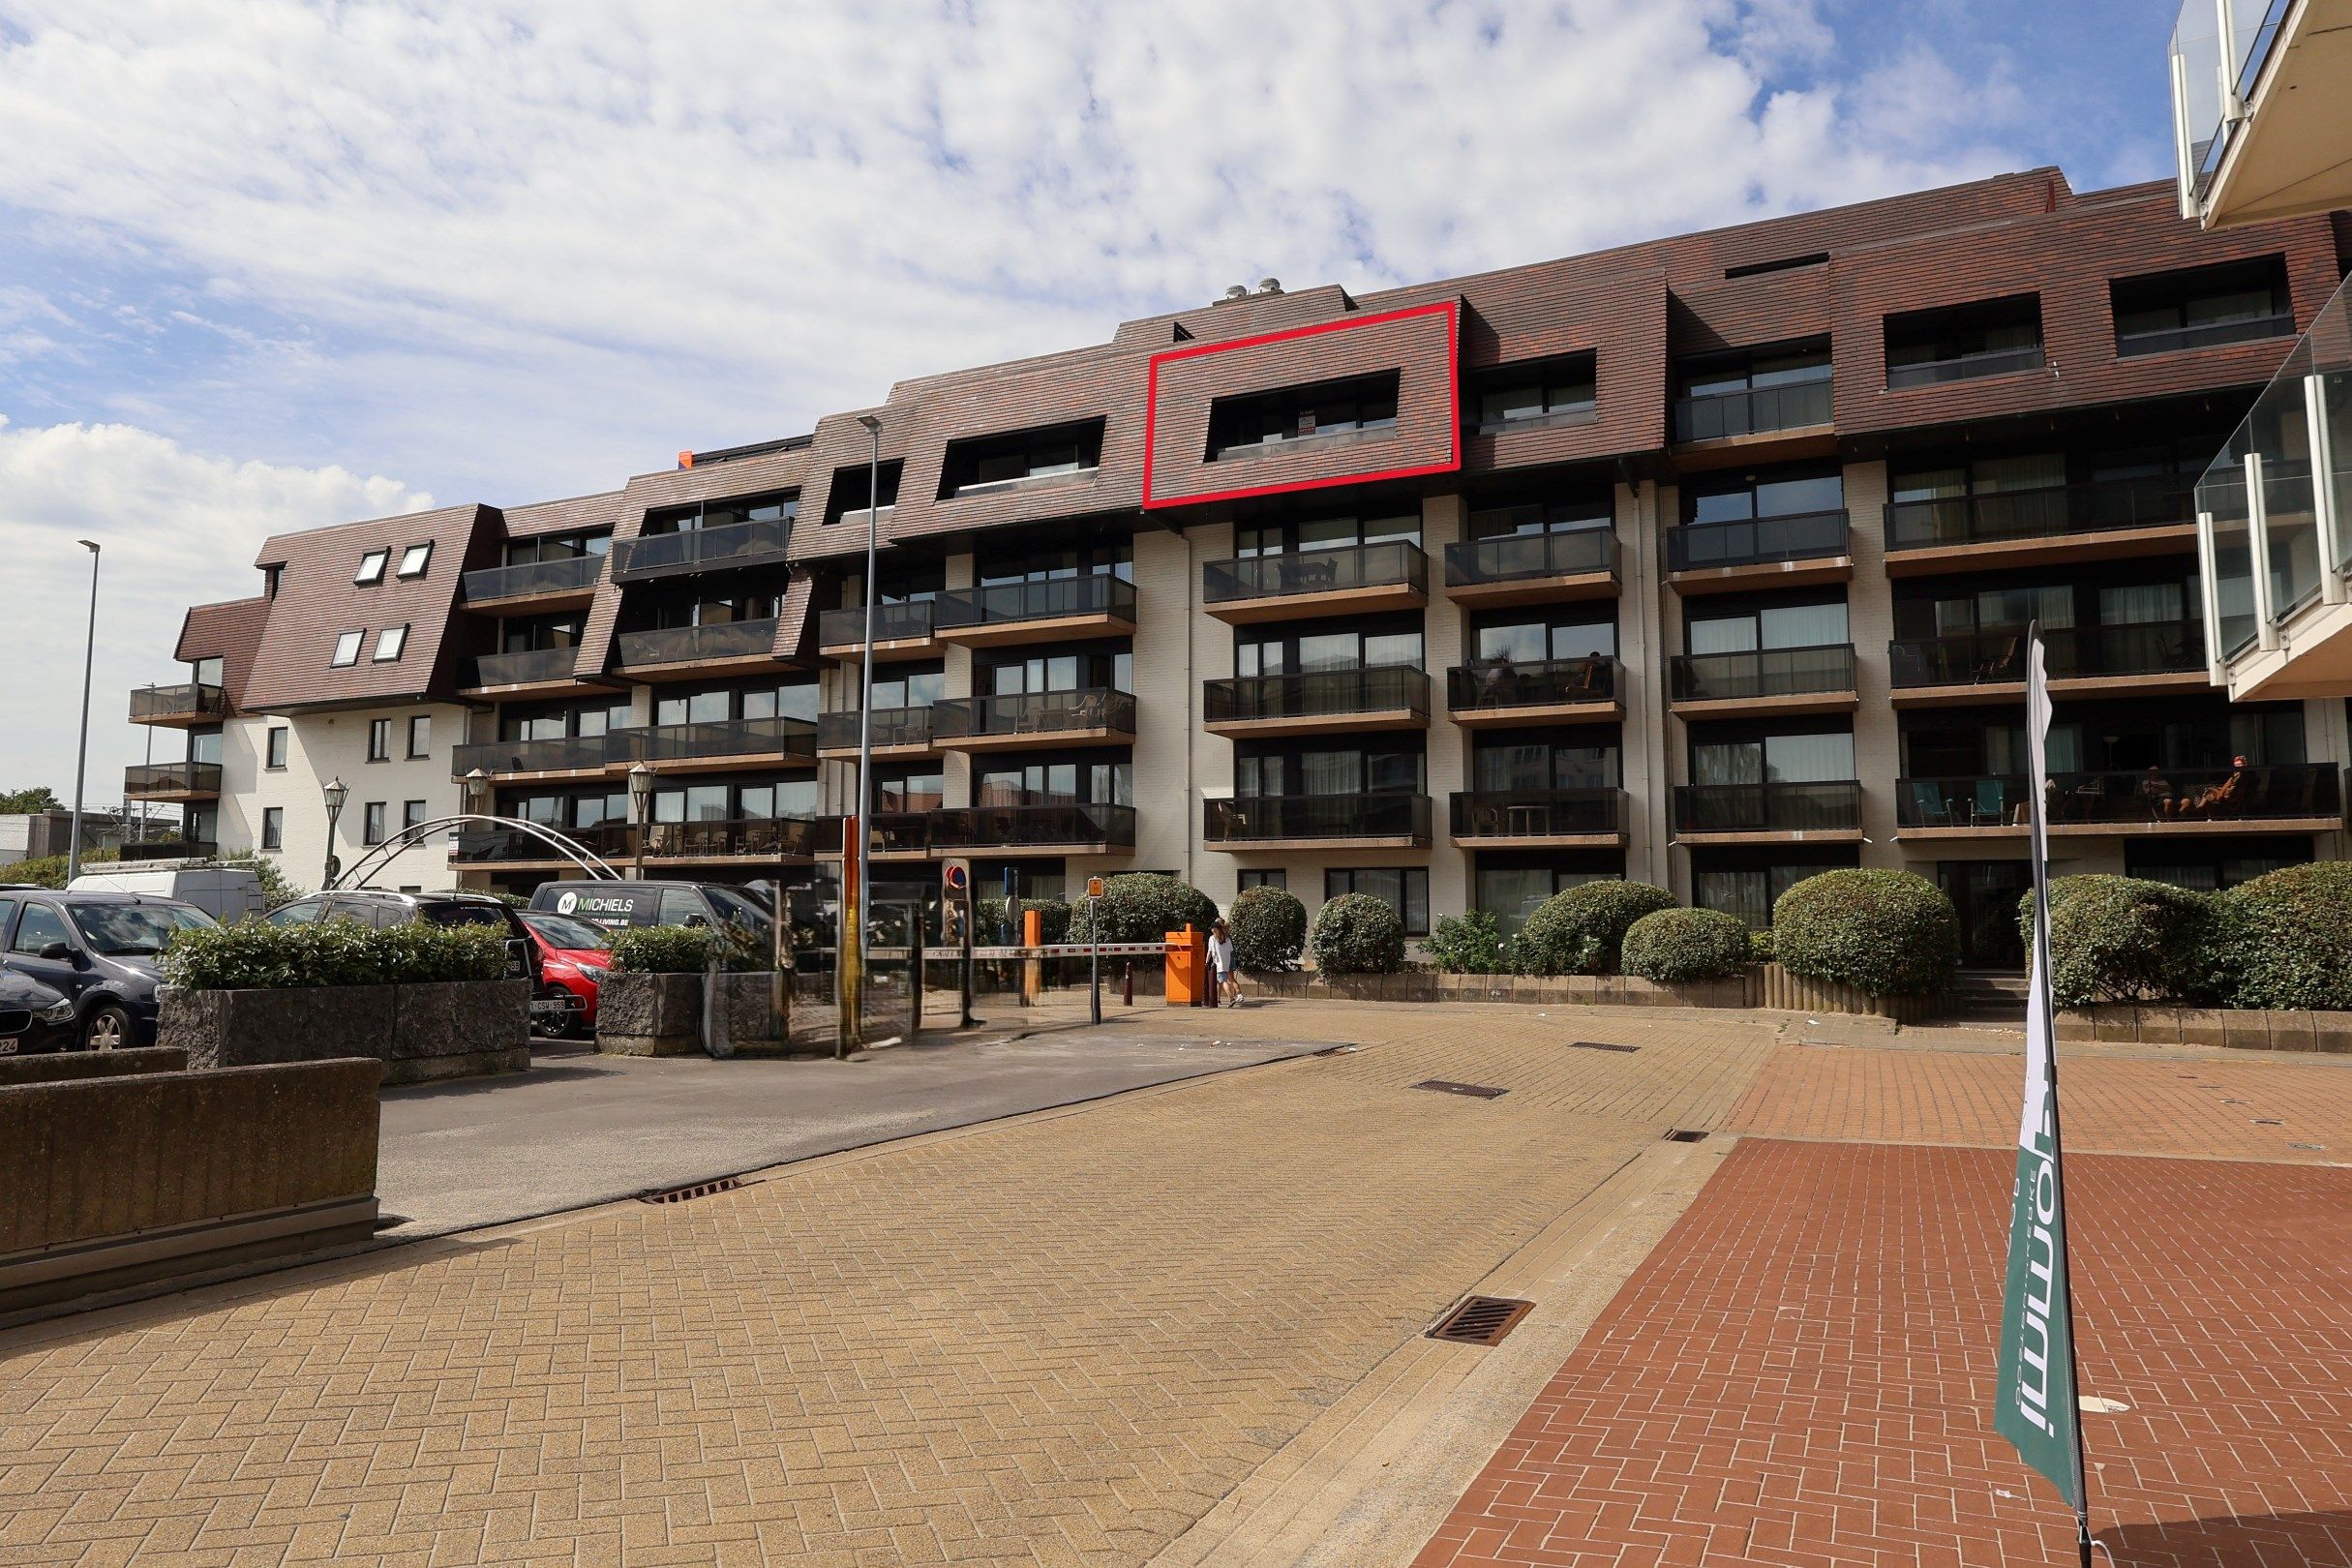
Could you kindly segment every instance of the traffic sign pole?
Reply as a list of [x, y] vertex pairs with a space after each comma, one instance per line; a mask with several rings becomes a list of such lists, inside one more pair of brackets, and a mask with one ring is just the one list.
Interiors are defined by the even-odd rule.
[[1099, 909], [1103, 890], [1102, 878], [1089, 877], [1086, 890], [1089, 907], [1090, 975], [1090, 1010], [1092, 1023], [1098, 1027], [1102, 1023], [1100, 964], [1101, 938]]

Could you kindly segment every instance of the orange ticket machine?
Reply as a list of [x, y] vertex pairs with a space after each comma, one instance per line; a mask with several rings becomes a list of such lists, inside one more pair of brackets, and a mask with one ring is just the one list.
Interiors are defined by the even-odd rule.
[[1181, 931], [1164, 933], [1167, 949], [1165, 963], [1165, 1003], [1169, 1006], [1205, 1006], [1209, 1004], [1208, 943], [1206, 935], [1189, 924]]

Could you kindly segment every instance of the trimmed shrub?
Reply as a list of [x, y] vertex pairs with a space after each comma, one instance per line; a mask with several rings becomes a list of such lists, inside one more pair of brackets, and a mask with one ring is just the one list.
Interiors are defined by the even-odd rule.
[[1793, 975], [1826, 982], [1850, 984], [1874, 997], [1929, 994], [1941, 988], [1957, 967], [1960, 953], [1959, 917], [1949, 897], [1933, 883], [1914, 873], [1889, 869], [1838, 869], [1800, 881], [1782, 894], [1773, 909], [1773, 947], [1777, 961]]
[[305, 890], [286, 876], [276, 856], [250, 853], [223, 858], [221, 865], [255, 871], [259, 882], [265, 910], [273, 910], [303, 895]]
[[[1127, 873], [1106, 878], [1103, 897], [1098, 901], [1104, 942], [1157, 942], [1189, 923], [1205, 934], [1220, 914], [1214, 900], [1177, 877], [1156, 873]], [[1092, 940], [1085, 899], [1071, 906], [1068, 931], [1070, 941]]]
[[[0, 879], [53, 890], [64, 890], [67, 881], [68, 854], [22, 859], [9, 863]], [[120, 854], [113, 848], [91, 848], [82, 855], [82, 866], [86, 870], [93, 866], [117, 862]]]
[[[1006, 940], [1018, 944], [1022, 933], [1016, 926], [1006, 939], [1006, 900], [998, 897], [975, 899], [974, 906], [976, 923], [974, 934], [976, 944], [990, 945]], [[1072, 919], [1071, 905], [1058, 899], [1025, 898], [1019, 901], [1023, 912], [1033, 909], [1040, 911], [1042, 940], [1050, 944], [1069, 940]]]
[[1439, 918], [1422, 947], [1440, 970], [1448, 973], [1485, 975], [1517, 972], [1517, 944], [1502, 932], [1498, 919], [1491, 911], [1473, 910], [1462, 915]]
[[1518, 955], [1523, 972], [1540, 975], [1613, 973], [1619, 967], [1624, 935], [1634, 922], [1652, 912], [1676, 907], [1674, 898], [1663, 889], [1633, 881], [1595, 881], [1565, 890], [1546, 901], [1529, 917], [1518, 939]]
[[1774, 951], [1772, 933], [1769, 928], [1748, 930], [1749, 958], [1752, 963], [1769, 963], [1773, 961]]
[[1656, 911], [1638, 920], [1626, 932], [1621, 946], [1624, 973], [1659, 982], [1721, 980], [1743, 974], [1749, 961], [1750, 945], [1748, 928], [1734, 917], [1713, 910], [1674, 908]]
[[2204, 944], [2206, 982], [2230, 1008], [2352, 1011], [2352, 862], [2324, 861], [2281, 868], [2214, 895]]
[[625, 927], [615, 932], [611, 943], [615, 969], [639, 973], [704, 973], [713, 957], [727, 958], [727, 942], [714, 930], [703, 927], [676, 926]]
[[1284, 889], [1261, 885], [1241, 890], [1227, 917], [1236, 965], [1242, 971], [1260, 973], [1296, 970], [1304, 950], [1307, 933], [1307, 916], [1303, 903]]
[[1385, 901], [1368, 894], [1345, 893], [1326, 901], [1313, 920], [1312, 943], [1317, 967], [1327, 975], [1390, 974], [1402, 969], [1404, 945], [1401, 919]]
[[441, 926], [420, 921], [379, 930], [345, 918], [282, 927], [252, 918], [232, 925], [185, 931], [175, 938], [160, 962], [165, 980], [188, 990], [228, 990], [489, 980], [505, 978], [508, 958], [503, 931], [488, 925]]
[[[2208, 989], [2206, 947], [2212, 903], [2206, 896], [2166, 884], [2118, 876], [2094, 874], [2059, 878], [2051, 884], [2052, 925], [2050, 934], [2053, 1004], [2062, 1009], [2096, 1004], [2198, 997]], [[2029, 952], [2034, 943], [2034, 900], [2030, 891], [2020, 901], [2019, 929]]]

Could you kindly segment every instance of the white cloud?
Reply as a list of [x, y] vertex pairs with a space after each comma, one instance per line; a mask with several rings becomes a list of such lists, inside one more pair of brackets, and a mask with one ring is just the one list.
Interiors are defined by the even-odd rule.
[[[45, 783], [65, 798], [72, 787], [91, 557], [75, 542], [86, 537], [102, 544], [88, 790], [91, 802], [119, 800], [123, 765], [142, 760], [147, 737], [124, 719], [131, 687], [174, 678], [173, 647], [187, 606], [258, 592], [259, 575], [251, 565], [263, 539], [279, 531], [428, 508], [433, 498], [393, 478], [358, 475], [337, 467], [306, 468], [207, 457], [157, 434], [124, 425], [65, 425], [18, 429], [0, 416], [0, 555], [15, 627], [0, 690], [0, 789]], [[177, 735], [156, 736], [158, 758], [180, 756]]]

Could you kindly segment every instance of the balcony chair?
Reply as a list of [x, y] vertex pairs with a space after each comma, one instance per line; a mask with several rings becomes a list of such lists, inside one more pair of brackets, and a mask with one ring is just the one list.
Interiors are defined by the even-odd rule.
[[1952, 800], [1937, 784], [1915, 782], [1913, 786], [1913, 808], [1922, 828], [1947, 828], [1955, 826]]

